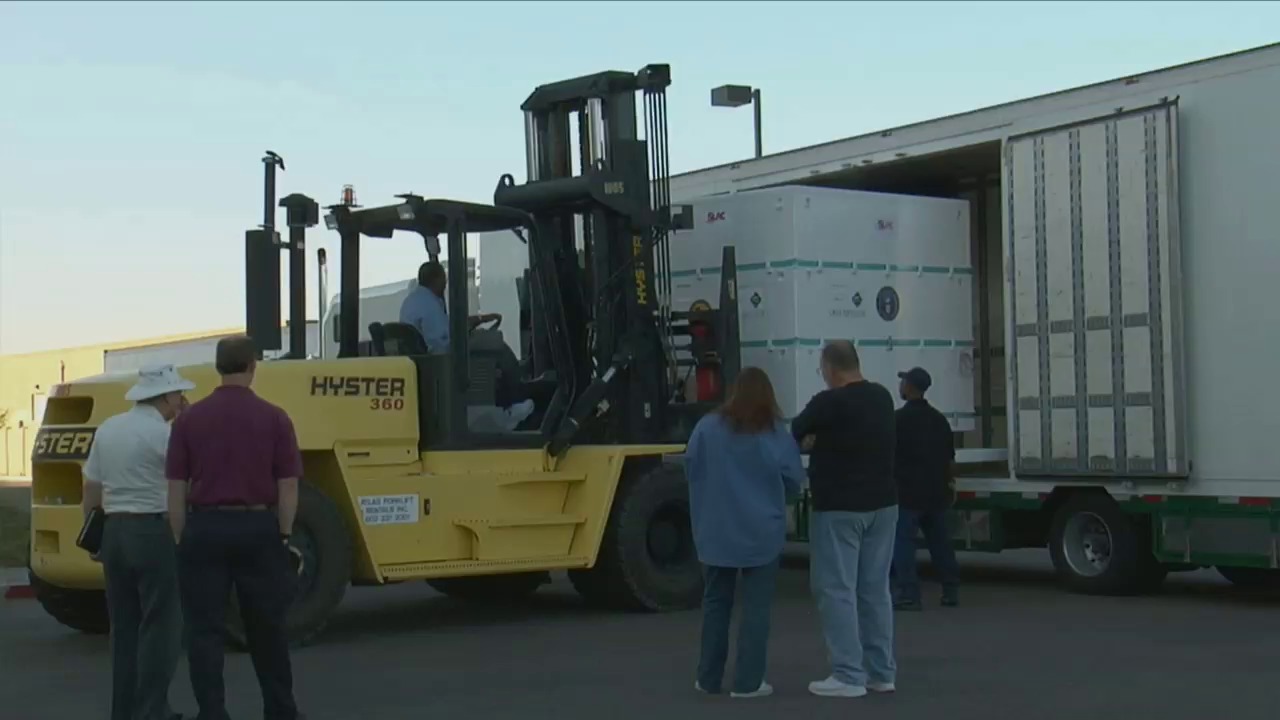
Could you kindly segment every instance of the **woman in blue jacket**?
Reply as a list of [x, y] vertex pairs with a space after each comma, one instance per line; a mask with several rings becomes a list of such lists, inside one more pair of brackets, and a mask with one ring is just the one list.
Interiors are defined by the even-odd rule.
[[785, 543], [787, 500], [801, 491], [805, 477], [798, 446], [781, 419], [774, 391], [766, 372], [758, 368], [742, 369], [724, 407], [704, 417], [695, 427], [685, 453], [694, 539], [699, 559], [705, 568], [701, 649], [696, 688], [704, 692], [721, 693], [736, 585], [741, 579], [742, 597], [737, 644], [736, 673], [730, 695], [739, 698], [770, 696], [774, 689], [764, 680], [771, 610], [779, 559]]

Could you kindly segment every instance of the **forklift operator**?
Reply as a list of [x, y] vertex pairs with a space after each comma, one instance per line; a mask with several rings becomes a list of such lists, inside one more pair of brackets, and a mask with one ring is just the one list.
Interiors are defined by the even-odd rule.
[[[417, 279], [418, 285], [405, 297], [400, 310], [400, 322], [411, 325], [418, 329], [429, 351], [435, 355], [448, 352], [450, 338], [449, 322], [445, 300], [445, 293], [447, 285], [447, 272], [443, 265], [436, 261], [427, 261], [420, 266]], [[501, 314], [492, 313], [468, 317], [471, 332], [469, 342], [472, 349], [483, 351], [495, 351], [499, 353], [498, 368], [507, 384], [517, 384], [521, 376], [519, 361], [496, 329], [477, 329], [480, 324], [502, 320]]]

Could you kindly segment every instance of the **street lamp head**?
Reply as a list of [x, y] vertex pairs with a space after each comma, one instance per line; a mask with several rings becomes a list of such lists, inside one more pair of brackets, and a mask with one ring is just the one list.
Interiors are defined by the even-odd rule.
[[728, 107], [733, 108], [751, 104], [753, 100], [753, 90], [752, 86], [736, 85], [725, 85], [711, 89], [711, 105], [715, 107]]

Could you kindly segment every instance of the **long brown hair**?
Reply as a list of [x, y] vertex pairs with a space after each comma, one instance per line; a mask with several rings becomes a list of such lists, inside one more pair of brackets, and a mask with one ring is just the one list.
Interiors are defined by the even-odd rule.
[[746, 434], [763, 432], [772, 428], [782, 415], [777, 403], [774, 389], [768, 375], [759, 367], [748, 367], [742, 369], [730, 391], [727, 402], [718, 410], [719, 414], [726, 419], [734, 432]]

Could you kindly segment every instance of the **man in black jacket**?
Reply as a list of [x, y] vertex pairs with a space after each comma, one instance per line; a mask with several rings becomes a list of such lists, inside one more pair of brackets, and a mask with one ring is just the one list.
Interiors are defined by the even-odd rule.
[[850, 341], [831, 342], [822, 350], [820, 370], [828, 389], [816, 394], [792, 424], [792, 433], [811, 454], [809, 468], [812, 508], [810, 529], [811, 585], [819, 609], [831, 666], [830, 677], [810, 684], [810, 693], [830, 697], [861, 697], [870, 692], [894, 692], [896, 664], [893, 649], [893, 608], [888, 576], [893, 554], [897, 514], [894, 475], [894, 401], [888, 389], [861, 376], [858, 354]]
[[946, 418], [923, 397], [931, 385], [931, 377], [924, 369], [917, 367], [900, 374], [899, 394], [907, 403], [896, 412], [896, 446], [895, 469], [899, 500], [897, 534], [894, 562], [896, 589], [895, 609], [918, 610], [922, 608], [920, 587], [916, 566], [916, 536], [922, 530], [943, 587], [942, 605], [952, 607], [958, 604], [958, 568], [947, 517], [952, 498], [955, 450], [952, 429]]

